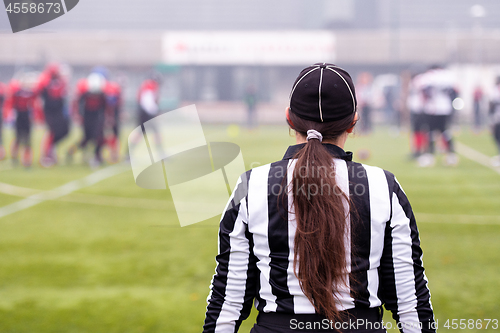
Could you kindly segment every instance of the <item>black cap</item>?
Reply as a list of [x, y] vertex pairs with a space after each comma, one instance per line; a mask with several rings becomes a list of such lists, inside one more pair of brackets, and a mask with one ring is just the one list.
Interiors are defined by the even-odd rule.
[[294, 84], [290, 96], [290, 110], [301, 118], [318, 122], [337, 121], [355, 113], [357, 104], [354, 85], [350, 76], [346, 71], [332, 64], [324, 63], [317, 63], [302, 70]]

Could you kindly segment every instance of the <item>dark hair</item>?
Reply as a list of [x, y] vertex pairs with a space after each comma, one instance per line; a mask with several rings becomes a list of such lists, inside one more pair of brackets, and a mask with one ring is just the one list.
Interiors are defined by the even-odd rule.
[[[341, 191], [336, 183], [335, 176], [335, 166], [332, 160], [332, 156], [317, 139], [310, 139], [305, 145], [295, 156], [296, 160], [292, 181], [293, 201], [297, 226], [295, 236], [294, 271], [300, 283], [302, 291], [315, 307], [316, 312], [325, 315], [328, 319], [337, 321], [341, 318], [335, 303], [339, 300], [339, 291], [342, 286], [349, 286], [346, 280], [347, 272], [345, 238], [347, 230], [346, 219], [350, 209], [350, 201], [346, 194]], [[352, 127], [355, 120], [355, 113], [338, 121], [320, 123], [303, 119], [289, 111], [287, 121], [291, 128], [305, 136], [308, 130], [313, 129], [321, 133], [324, 140], [335, 140]], [[322, 191], [315, 191], [315, 195], [311, 195], [309, 190], [313, 187]], [[325, 188], [333, 190], [323, 194]]]

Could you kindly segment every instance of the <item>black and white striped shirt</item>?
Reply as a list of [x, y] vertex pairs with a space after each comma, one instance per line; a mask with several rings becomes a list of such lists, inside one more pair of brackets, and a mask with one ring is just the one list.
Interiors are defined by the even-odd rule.
[[[297, 314], [315, 314], [315, 309], [301, 289], [293, 269], [295, 225], [291, 190], [282, 195], [283, 186], [290, 188], [295, 162], [293, 158], [303, 144], [289, 147], [283, 160], [253, 169], [242, 175], [221, 219], [219, 231], [219, 253], [216, 258], [217, 266], [211, 285], [204, 328], [204, 332], [237, 332], [242, 320], [248, 318], [253, 300], [259, 312], [277, 312]], [[352, 162], [352, 153], [346, 153], [337, 146], [326, 144], [328, 150], [334, 158], [336, 183], [343, 192], [349, 195], [356, 212], [351, 212], [347, 220], [349, 231], [346, 236], [347, 258], [350, 288], [340, 290], [341, 310], [357, 307], [380, 307], [383, 303], [403, 327], [403, 332], [433, 332], [429, 325], [434, 322], [429, 290], [423, 266], [418, 229], [409, 201], [393, 174], [379, 168]], [[422, 322], [422, 330], [416, 326]]]

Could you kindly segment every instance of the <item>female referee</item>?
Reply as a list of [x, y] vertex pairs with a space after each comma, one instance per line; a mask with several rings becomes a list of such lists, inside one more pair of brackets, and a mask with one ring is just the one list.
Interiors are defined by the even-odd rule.
[[290, 332], [386, 332], [382, 319], [382, 304], [391, 312], [402, 332], [435, 332], [432, 305], [423, 266], [418, 230], [409, 201], [393, 174], [382, 169], [352, 162], [352, 153], [343, 150], [348, 134], [352, 132], [357, 120], [355, 91], [350, 75], [344, 70], [334, 65], [323, 63], [304, 68], [295, 82], [290, 95], [290, 106], [286, 111], [288, 125], [295, 131], [297, 144], [288, 148], [282, 160], [250, 170], [242, 175], [222, 217], [219, 232], [219, 249], [216, 272], [212, 281], [203, 332], [237, 332], [242, 321], [248, 317], [253, 301], [259, 313], [251, 333]]

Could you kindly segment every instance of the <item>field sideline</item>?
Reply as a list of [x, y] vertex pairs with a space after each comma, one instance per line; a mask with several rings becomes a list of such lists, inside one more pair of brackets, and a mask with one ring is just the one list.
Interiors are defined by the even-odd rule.
[[[130, 168], [113, 167], [116, 173], [97, 182], [83, 183], [75, 190], [16, 211], [0, 218], [0, 332], [117, 332], [201, 332], [208, 289], [215, 266], [218, 217], [184, 228], [180, 228], [168, 191], [147, 190], [136, 187]], [[430, 282], [433, 304], [440, 331], [448, 331], [444, 326], [447, 319], [500, 319], [500, 295], [498, 276], [500, 269], [500, 176], [498, 172], [479, 163], [476, 156], [460, 156], [459, 167], [444, 167], [439, 156], [435, 167], [427, 169], [419, 168], [409, 158], [408, 133], [394, 134], [383, 128], [368, 136], [357, 135], [347, 140], [346, 149], [356, 153], [361, 149], [369, 149], [372, 155], [364, 163], [382, 167], [394, 173], [406, 192], [414, 209], [419, 227], [427, 276]], [[82, 156], [76, 156], [76, 164], [63, 165], [50, 169], [42, 169], [36, 164], [28, 170], [21, 167], [12, 168], [10, 161], [0, 162], [0, 216], [7, 206], [86, 177], [97, 172], [78, 162]], [[271, 162], [282, 157], [287, 146], [294, 142], [285, 126], [264, 126], [252, 131], [219, 125], [211, 125], [204, 128], [208, 141], [232, 141], [241, 147], [247, 168]], [[498, 153], [487, 131], [477, 135], [464, 128], [455, 133], [458, 142], [483, 155], [492, 156]], [[59, 150], [60, 156], [80, 134], [75, 131]], [[249, 332], [255, 318], [255, 313], [243, 325], [239, 332]], [[37, 129], [34, 135], [35, 147], [37, 151], [43, 130]], [[12, 132], [6, 130], [5, 141], [10, 143]], [[490, 326], [486, 331], [498, 332]], [[476, 327], [465, 331], [478, 331]]]

